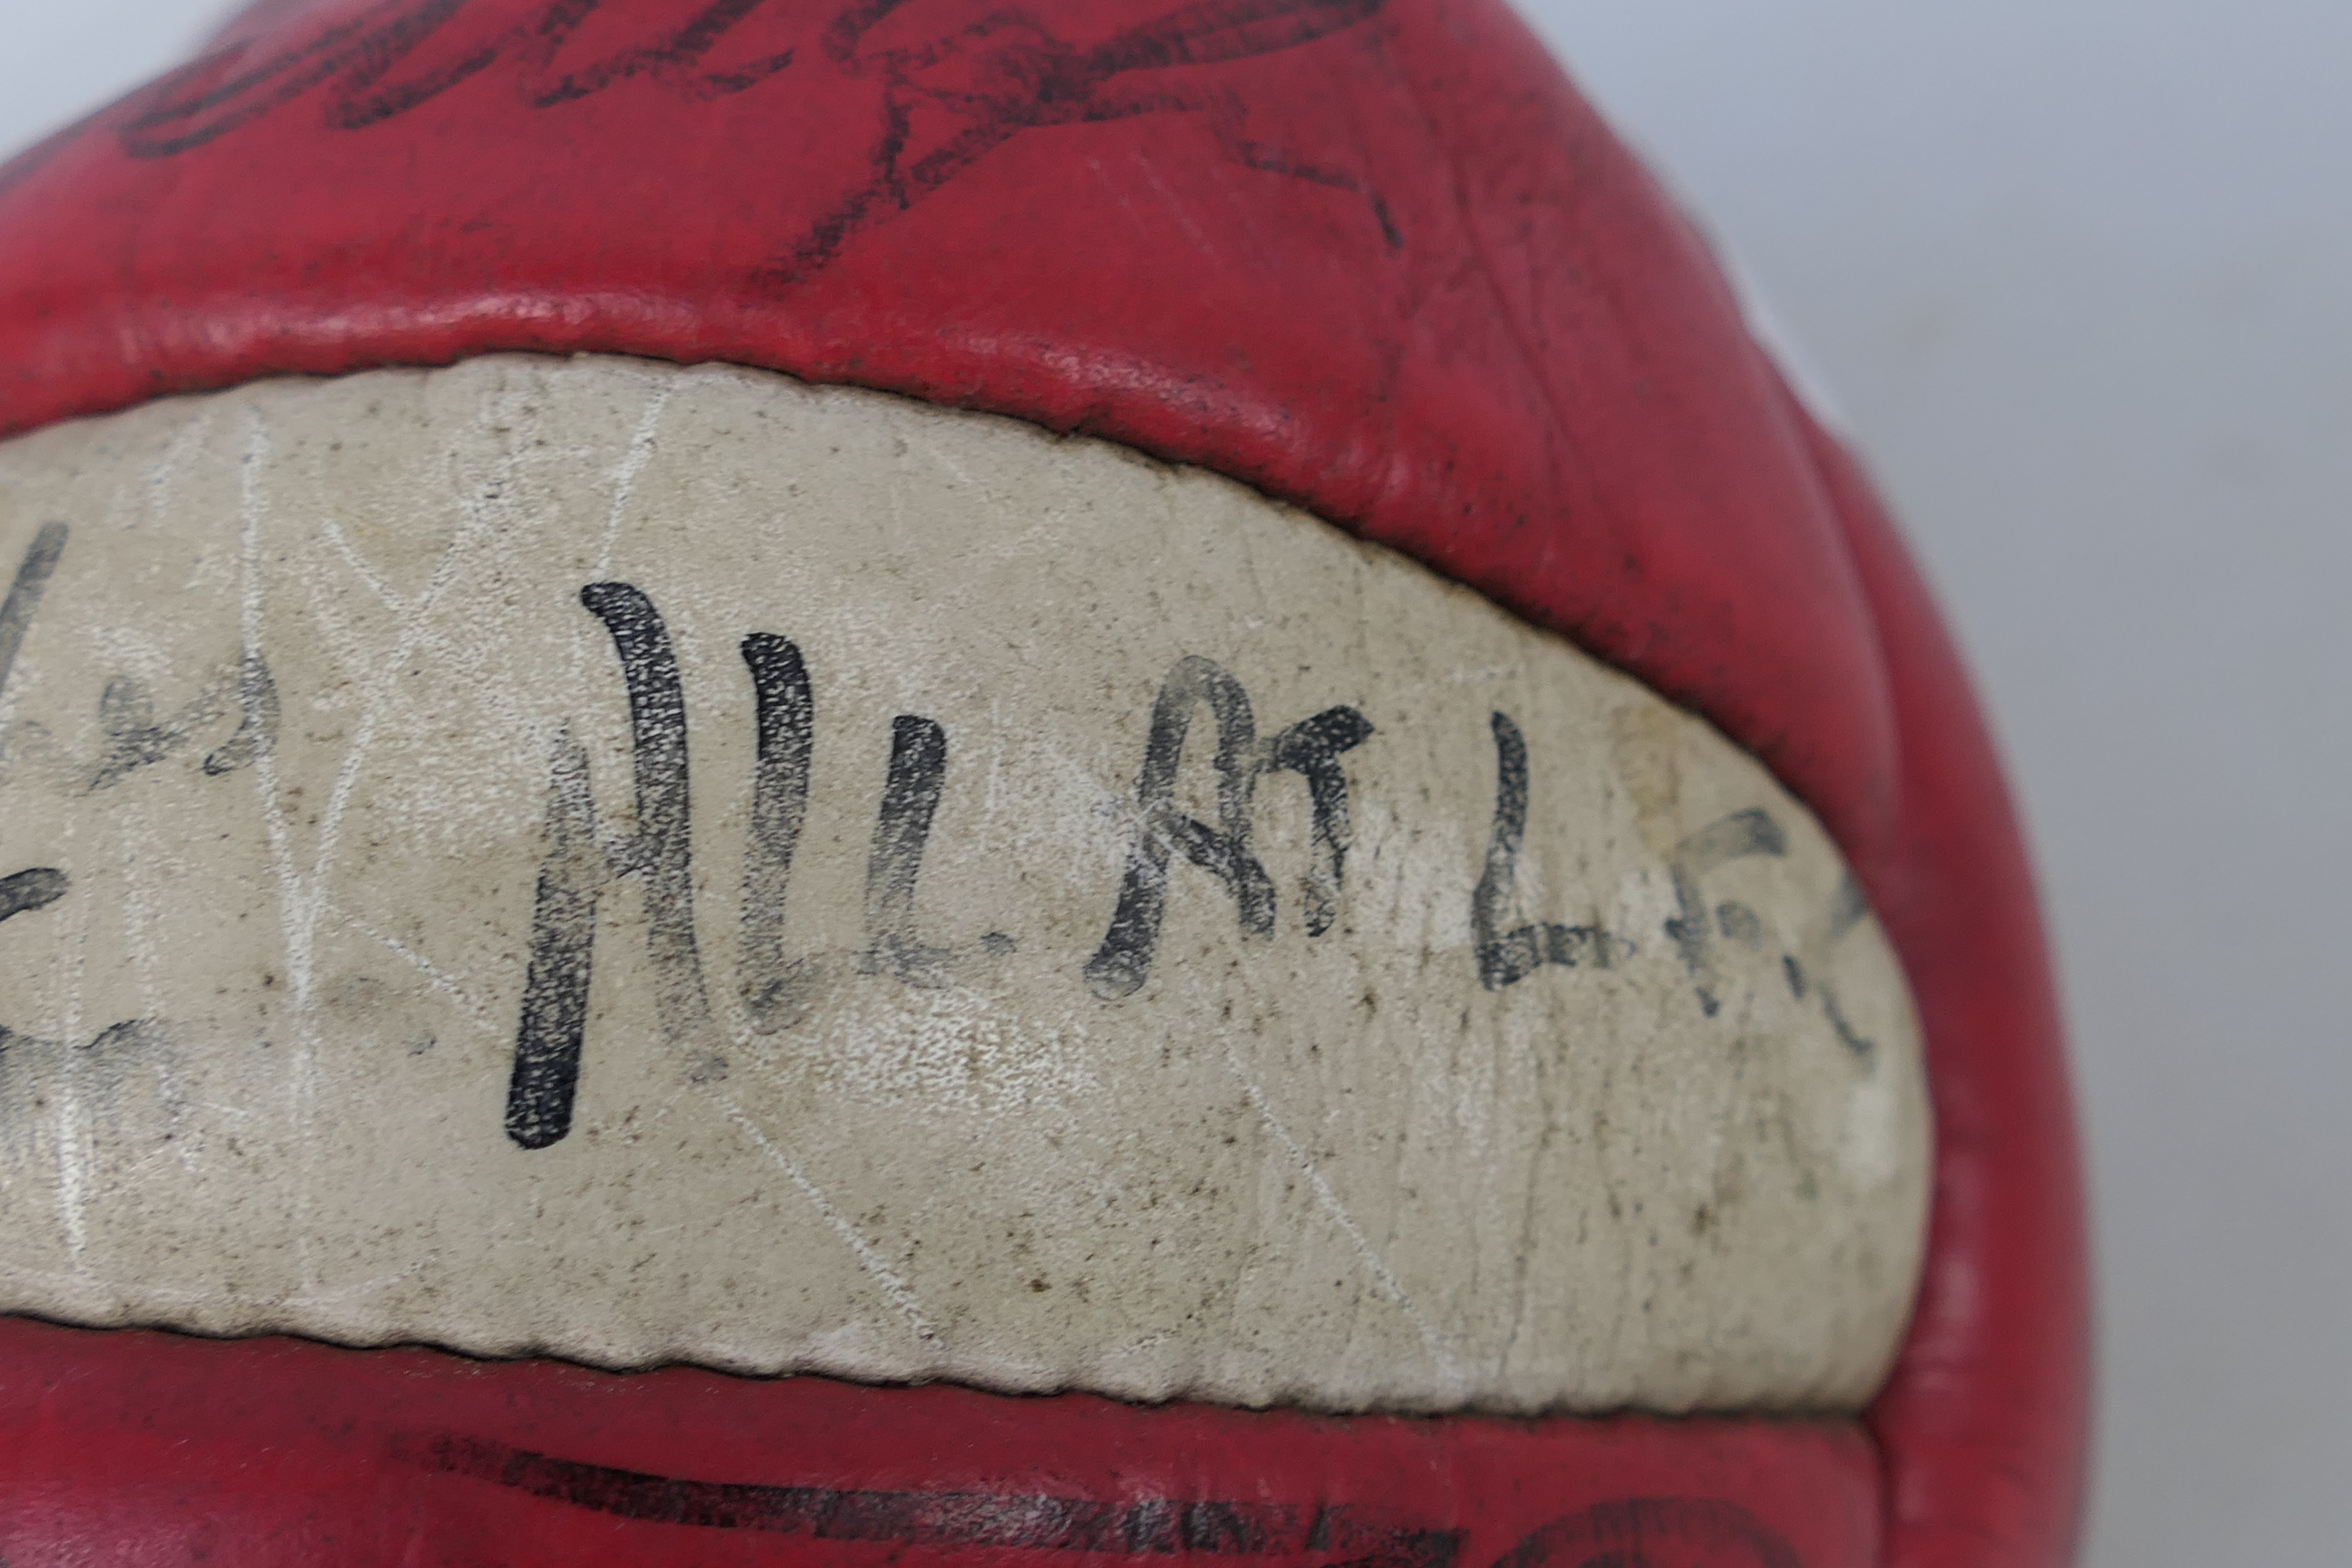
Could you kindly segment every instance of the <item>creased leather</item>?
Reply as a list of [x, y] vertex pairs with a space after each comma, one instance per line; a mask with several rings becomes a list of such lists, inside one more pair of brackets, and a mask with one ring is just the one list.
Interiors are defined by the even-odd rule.
[[1891, 1561], [1901, 1568], [2043, 1568], [2067, 1559], [2082, 1473], [2086, 1289], [2072, 1116], [2033, 896], [1987, 740], [1932, 611], [1853, 470], [1782, 395], [1699, 241], [1501, 5], [1485, 0], [1057, 0], [1017, 9], [952, 0], [698, 5], [692, 0], [334, 0], [265, 6], [194, 63], [0, 170], [0, 429], [17, 430], [190, 389], [520, 349], [730, 361], [1007, 414], [1216, 468], [1444, 570], [1702, 712], [1774, 769], [1831, 826], [1896, 939], [1923, 1005], [1942, 1128], [1933, 1255], [1912, 1344], [1874, 1417], [1889, 1475]]

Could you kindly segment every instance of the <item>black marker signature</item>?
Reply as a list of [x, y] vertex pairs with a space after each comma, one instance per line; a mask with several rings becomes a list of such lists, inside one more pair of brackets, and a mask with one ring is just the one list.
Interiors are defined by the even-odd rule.
[[[709, 1530], [791, 1535], [834, 1542], [1139, 1558], [1201, 1556], [1316, 1561], [1321, 1568], [1454, 1568], [1467, 1531], [1401, 1519], [1395, 1511], [1352, 1505], [1147, 1497], [1126, 1501], [981, 1490], [888, 1490], [696, 1480], [580, 1462], [479, 1438], [441, 1435], [394, 1440], [395, 1456], [419, 1468], [623, 1519]], [[1502, 1568], [1804, 1568], [1794, 1547], [1746, 1510], [1722, 1500], [1667, 1497], [1616, 1500], [1562, 1516], [1530, 1532], [1492, 1565]]]
[[[63, 522], [52, 521], [38, 529], [0, 605], [0, 698], [5, 698], [22, 644], [69, 538], [69, 528]], [[0, 922], [48, 908], [70, 891], [70, 878], [57, 867], [34, 867], [0, 878]], [[124, 1020], [105, 1027], [81, 1048], [95, 1060], [142, 1051], [158, 1040], [157, 1026], [148, 1020]], [[47, 1043], [0, 1025], [0, 1057], [25, 1046]]]
[[1472, 897], [1472, 923], [1475, 961], [1481, 985], [1492, 992], [1508, 988], [1543, 966], [1612, 968], [1634, 955], [1635, 944], [1598, 926], [1533, 922], [1506, 928], [1511, 915], [1528, 804], [1529, 784], [1526, 742], [1517, 725], [1507, 715], [1496, 710], [1489, 718], [1497, 755], [1496, 802], [1484, 868]]
[[[509, 1138], [525, 1149], [545, 1149], [569, 1135], [582, 1068], [600, 898], [614, 882], [634, 878], [642, 887], [657, 1025], [665, 1040], [682, 1047], [706, 1038], [712, 1018], [695, 925], [688, 739], [684, 687], [667, 627], [651, 599], [633, 584], [595, 583], [581, 590], [581, 604], [605, 626], [628, 694], [636, 827], [625, 836], [604, 832], [591, 792], [588, 756], [568, 730], [559, 734], [551, 763], [544, 858], [535, 889], [532, 934], [504, 1120]], [[752, 1029], [770, 1034], [799, 1023], [822, 993], [833, 966], [820, 957], [790, 958], [782, 940], [790, 878], [807, 807], [816, 714], [804, 658], [790, 640], [764, 632], [745, 637], [740, 648], [753, 684], [756, 730], [751, 822], [744, 854], [739, 992]], [[898, 714], [869, 855], [865, 901], [866, 943], [851, 961], [856, 972], [924, 989], [949, 985], [1017, 949], [1012, 937], [992, 931], [969, 951], [924, 942], [917, 935], [916, 888], [947, 774], [948, 733], [935, 720]], [[698, 1064], [697, 1075], [723, 1073], [723, 1059]]]
[[[864, 180], [796, 237], [784, 240], [766, 276], [784, 284], [820, 271], [855, 235], [910, 209], [1007, 142], [1027, 131], [1171, 112], [1205, 115], [1225, 156], [1245, 168], [1346, 193], [1364, 202], [1391, 250], [1404, 242], [1385, 202], [1363, 177], [1250, 137], [1246, 105], [1204, 82], [1200, 72], [1310, 44], [1370, 19], [1386, 0], [1213, 0], [1168, 11], [1097, 41], [1067, 39], [1013, 5], [919, 44], [864, 49], [866, 35], [888, 17], [940, 12], [939, 0], [866, 0], [837, 13], [821, 28], [818, 68], [834, 73], [821, 113], [838, 114], [842, 81], [866, 82], [878, 101]], [[469, 81], [501, 77], [526, 107], [552, 110], [634, 82], [693, 104], [742, 93], [785, 73], [801, 56], [799, 46], [763, 48], [720, 65], [721, 46], [755, 21], [768, 0], [712, 0], [645, 38], [596, 58], [571, 60], [576, 41], [608, 0], [547, 0], [508, 26], [467, 32], [483, 9], [470, 0], [383, 0], [289, 47], [264, 49], [261, 39], [241, 39], [165, 77], [131, 101], [115, 134], [132, 158], [167, 159], [196, 150], [315, 93], [325, 128], [355, 132], [397, 120]], [[805, 182], [810, 171], [795, 167], [772, 176]]]
[[582, 604], [604, 624], [621, 666], [630, 708], [636, 827], [627, 836], [607, 838], [601, 831], [590, 787], [586, 753], [567, 731], [559, 736], [551, 773], [547, 856], [537, 883], [531, 943], [506, 1113], [508, 1136], [528, 1150], [547, 1147], [568, 1134], [580, 1071], [600, 895], [613, 881], [630, 877], [642, 878], [656, 1016], [664, 1036], [674, 1043], [696, 1037], [710, 1021], [694, 926], [686, 710], [677, 660], [665, 625], [644, 593], [626, 584], [593, 584], [582, 591]]
[[[43, 525], [37, 532], [14, 577], [5, 600], [0, 600], [0, 698], [5, 698], [21, 645], [69, 537], [67, 524], [54, 521]], [[54, 867], [36, 867], [0, 879], [0, 921], [46, 908], [64, 896], [70, 885], [66, 872]]]
[[[1762, 947], [1763, 922], [1752, 909], [1736, 900], [1724, 900], [1709, 910], [1700, 880], [1711, 872], [1738, 860], [1755, 857], [1781, 858], [1789, 852], [1786, 834], [1769, 812], [1756, 808], [1726, 816], [1686, 837], [1676, 847], [1668, 865], [1680, 912], [1664, 922], [1665, 933], [1675, 942], [1705, 1015], [1713, 1017], [1720, 1009], [1717, 956], [1721, 942], [1732, 942], [1753, 950]], [[1843, 1009], [1838, 992], [1827, 973], [1830, 952], [1869, 915], [1869, 905], [1850, 872], [1842, 877], [1821, 927], [1802, 945], [1812, 965], [1794, 954], [1782, 954], [1781, 970], [1792, 996], [1801, 1002], [1815, 995], [1840, 1042], [1857, 1058], [1868, 1058], [1875, 1049], [1874, 1042], [1858, 1033]]]
[[1758, 807], [1727, 816], [1688, 836], [1677, 845], [1670, 858], [1669, 870], [1680, 913], [1665, 921], [1665, 932], [1673, 939], [1690, 974], [1703, 1012], [1712, 1018], [1720, 1008], [1715, 955], [1717, 934], [1746, 939], [1760, 933], [1753, 912], [1743, 906], [1727, 902], [1710, 917], [1701, 888], [1701, 878], [1738, 859], [1759, 856], [1779, 858], [1787, 855], [1787, 837], [1769, 814]]
[[[467, 39], [451, 25], [480, 8], [465, 0], [382, 0], [293, 47], [261, 54], [255, 39], [239, 40], [162, 78], [139, 97], [116, 134], [126, 153], [140, 159], [169, 158], [199, 148], [315, 90], [324, 94], [324, 124], [334, 130], [361, 131], [404, 115], [496, 66], [504, 65], [520, 100], [537, 109], [572, 102], [628, 81], [646, 81], [688, 100], [706, 100], [752, 88], [792, 64], [793, 49], [769, 53], [725, 68], [705, 68], [705, 58], [765, 0], [714, 0], [656, 36], [568, 70], [559, 65], [577, 33], [603, 8], [606, 0], [548, 0], [522, 19], [485, 37]], [[454, 56], [402, 76], [401, 65], [446, 29], [456, 33]]]
[[[872, 840], [865, 891], [865, 921], [869, 945], [857, 956], [856, 968], [863, 973], [887, 973], [909, 986], [934, 990], [953, 984], [967, 968], [966, 956], [951, 947], [926, 944], [915, 935], [915, 889], [947, 773], [947, 732], [934, 720], [901, 714], [893, 719], [891, 754]], [[982, 938], [979, 946], [983, 960], [1001, 957], [1016, 950], [1015, 939], [993, 931]]]
[[1204, 93], [1198, 85], [1148, 75], [1180, 67], [1215, 67], [1299, 47], [1365, 22], [1380, 11], [1385, 0], [1216, 0], [1172, 10], [1094, 44], [1062, 38], [1017, 8], [1000, 11], [953, 34], [914, 47], [856, 52], [864, 32], [907, 0], [873, 0], [837, 17], [824, 36], [825, 53], [845, 70], [879, 82], [883, 94], [870, 179], [812, 226], [772, 272], [777, 281], [790, 281], [821, 269], [860, 229], [909, 209], [1022, 132], [1168, 112], [1206, 113], [1228, 158], [1246, 167], [1348, 192], [1367, 202], [1391, 249], [1403, 241], [1385, 203], [1365, 181], [1343, 170], [1318, 166], [1244, 136], [1244, 110], [1237, 101]]
[[[1173, 850], [1215, 877], [1233, 899], [1244, 936], [1269, 936], [1276, 921], [1276, 891], [1251, 847], [1255, 784], [1268, 772], [1291, 771], [1307, 780], [1312, 808], [1313, 862], [1304, 885], [1305, 926], [1310, 938], [1323, 935], [1335, 918], [1349, 837], [1347, 783], [1337, 759], [1371, 736], [1372, 725], [1354, 707], [1333, 707], [1263, 741], [1257, 734], [1250, 700], [1242, 684], [1208, 658], [1193, 656], [1182, 659], [1168, 673], [1155, 702], [1137, 791], [1136, 827], [1113, 920], [1085, 973], [1092, 991], [1106, 1001], [1132, 994], [1145, 984], [1157, 951]], [[1217, 825], [1213, 827], [1176, 808], [1175, 787], [1194, 710], [1205, 705], [1216, 728]]]

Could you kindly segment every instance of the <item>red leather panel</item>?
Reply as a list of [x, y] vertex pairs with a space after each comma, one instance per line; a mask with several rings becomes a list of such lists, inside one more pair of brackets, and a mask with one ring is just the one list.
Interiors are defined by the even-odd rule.
[[1905, 1568], [2061, 1563], [2071, 1558], [2083, 1495], [2090, 1347], [2086, 1224], [2061, 1026], [2032, 879], [2004, 783], [1963, 672], [1926, 589], [1853, 458], [1816, 429], [1811, 438], [1874, 606], [1896, 709], [1902, 815], [1896, 856], [1860, 867], [1879, 916], [1903, 952], [1923, 1016], [1937, 1122], [1936, 1176], [1926, 1273], [1906, 1349], [1870, 1418], [1888, 1459], [1893, 1561]]
[[1889, 753], [1885, 702], [1853, 575], [1798, 445], [1701, 245], [1500, 4], [1431, 0], [1049, 0], [1009, 10], [988, 0], [324, 0], [279, 17], [48, 150], [0, 200], [0, 430], [264, 374], [445, 361], [492, 349], [610, 350], [685, 361], [721, 359], [1004, 411], [1221, 469], [1420, 557], [1713, 713], [1853, 836], [1882, 832]]
[[1873, 1423], [1888, 1458], [1896, 1568], [2047, 1568], [2066, 1559], [2081, 1473], [2085, 1286], [2071, 1116], [2032, 897], [1990, 749], [1935, 616], [1844, 457], [1811, 435], [1751, 345], [1700, 245], [1496, 0], [271, 0], [210, 57], [0, 170], [0, 429], [268, 374], [440, 362], [502, 348], [729, 360], [998, 411], [1223, 469], [1456, 575], [1712, 718], [1820, 811], [1863, 876], [1912, 973], [1929, 1036], [1940, 1126], [1934, 1252], [1916, 1332]]
[[683, 1369], [622, 1377], [551, 1363], [486, 1365], [427, 1351], [347, 1352], [279, 1339], [215, 1343], [141, 1331], [94, 1332], [0, 1320], [0, 1555], [16, 1568], [101, 1563], [121, 1568], [211, 1562], [243, 1568], [572, 1568], [584, 1563], [653, 1568], [788, 1563], [835, 1568], [1134, 1568], [1159, 1562], [1238, 1559], [1234, 1568], [1864, 1568], [1877, 1557], [1877, 1484], [1869, 1442], [1853, 1422], [1330, 1418], [1181, 1406], [1143, 1410], [1083, 1395], [1015, 1399], [942, 1387], [872, 1389], [807, 1377], [765, 1384]]

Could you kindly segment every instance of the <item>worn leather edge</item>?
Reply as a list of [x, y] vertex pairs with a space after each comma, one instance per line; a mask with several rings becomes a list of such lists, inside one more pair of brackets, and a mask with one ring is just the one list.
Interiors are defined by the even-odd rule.
[[[1821, 479], [1841, 492], [1852, 565], [1870, 582], [1881, 677], [1897, 690], [1886, 722], [1902, 724], [1899, 785], [1866, 763], [1837, 765], [1838, 746], [1804, 734], [1805, 709], [1759, 709], [1737, 671], [1656, 673], [1663, 619], [1637, 632], [1571, 624], [1559, 629], [1717, 719], [1821, 809], [1864, 871], [1908, 961], [1927, 1013], [1942, 1135], [1934, 1249], [1912, 1346], [1878, 1407], [1874, 1425], [1889, 1454], [1894, 1562], [1903, 1567], [2054, 1564], [2067, 1559], [2080, 1488], [2086, 1331], [2080, 1197], [2062, 1059], [2030, 885], [1975, 708], [1925, 597], [1842, 454], [1814, 435]], [[234, 324], [203, 303], [161, 301], [184, 325], [160, 338], [121, 313], [124, 295], [82, 300], [80, 323], [59, 319], [60, 300], [22, 300], [11, 310], [23, 374], [6, 412], [12, 428], [257, 374], [441, 361], [494, 348], [592, 349], [693, 360], [757, 334], [619, 289], [536, 300], [478, 290], [466, 300], [344, 301], [310, 324], [267, 313], [284, 300], [247, 299], [256, 314]], [[1212, 398], [1172, 405], [1116, 364], [1009, 367], [998, 381], [743, 355], [745, 362], [990, 408], [1063, 428], [1093, 427], [1164, 457], [1205, 462], [1314, 508], [1318, 490], [1263, 458], [1297, 433], [1250, 414], [1223, 419]], [[1424, 539], [1401, 546], [1475, 582], [1533, 619], [1558, 626], [1524, 566], [1549, 554], [1544, 538], [1503, 517], [1484, 524], [1506, 539], [1496, 563], [1470, 573]], [[1528, 47], [1508, 19], [1487, 14], [1468, 30]], [[63, 175], [76, 149], [69, 134], [36, 155]], [[1329, 506], [1325, 513], [1380, 533], [1365, 506]], [[1129, 425], [1100, 411], [1123, 398], [1154, 411]], [[1780, 610], [1791, 634], [1822, 607], [1797, 602]], [[1879, 732], [1850, 709], [1829, 737]], [[0, 180], [32, 194], [41, 169], [18, 166]]]

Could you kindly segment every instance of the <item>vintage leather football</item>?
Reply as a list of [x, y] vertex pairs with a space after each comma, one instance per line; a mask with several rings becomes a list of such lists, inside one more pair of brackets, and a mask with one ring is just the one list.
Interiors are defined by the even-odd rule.
[[267, 0], [197, 59], [0, 170], [0, 1550], [8, 1563], [1034, 1565], [1233, 1557], [1276, 1568], [2050, 1568], [2070, 1553], [2084, 1446], [2084, 1249], [2068, 1089], [2032, 885], [1984, 730], [1932, 607], [1863, 479], [1756, 350], [1702, 245], [1496, 0]]

